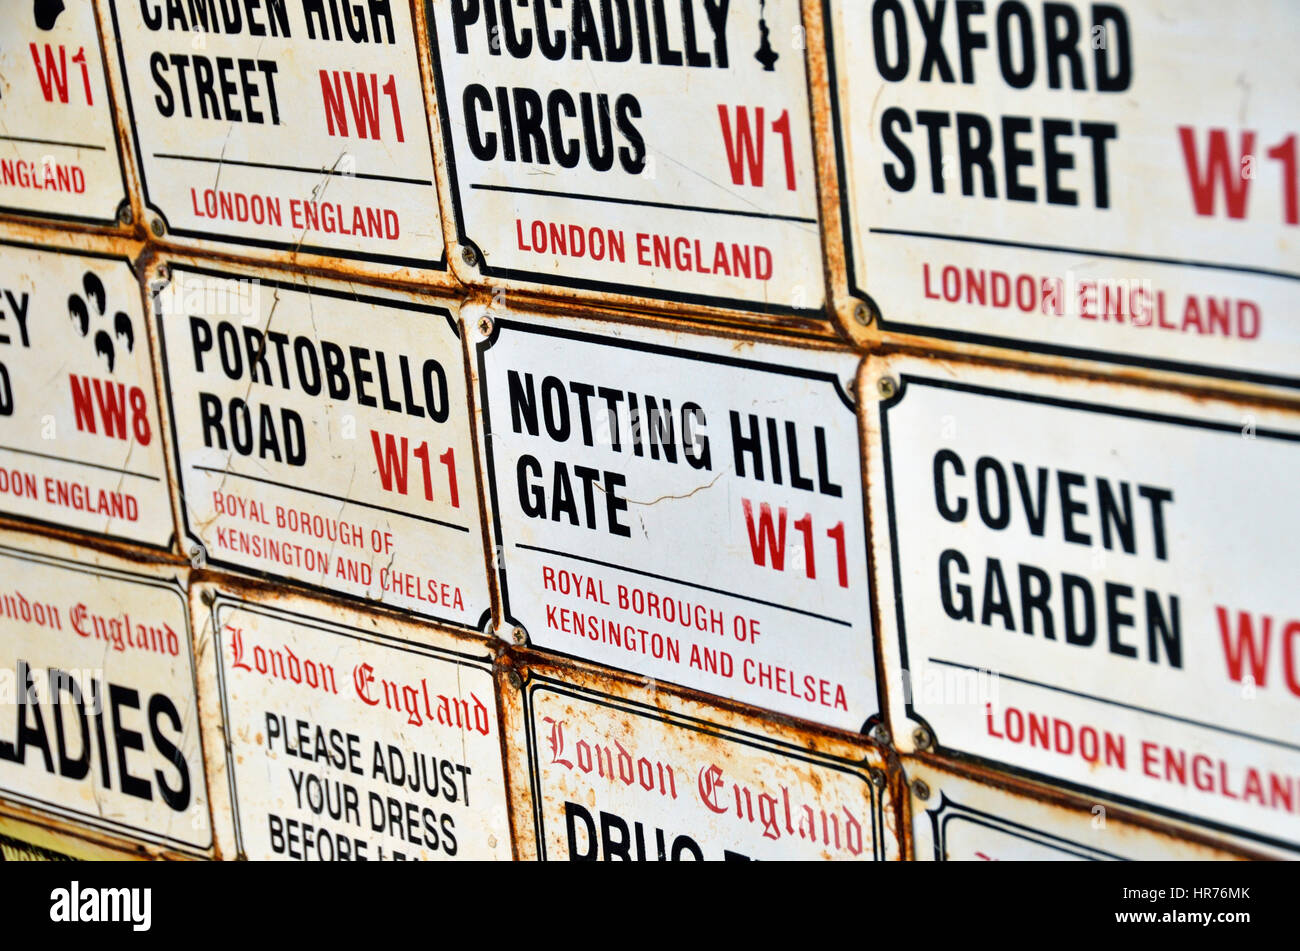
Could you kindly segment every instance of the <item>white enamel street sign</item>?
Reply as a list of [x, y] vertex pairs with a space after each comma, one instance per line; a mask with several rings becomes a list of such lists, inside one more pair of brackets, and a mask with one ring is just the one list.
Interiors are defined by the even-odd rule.
[[127, 199], [111, 101], [109, 97], [94, 6], [90, 3], [64, 3], [58, 0], [7, 3], [0, 35], [0, 75], [5, 79], [0, 101], [0, 212], [100, 225], [116, 225], [119, 210]]
[[172, 568], [145, 575], [106, 557], [29, 536], [5, 535], [0, 540], [0, 682], [6, 698], [4, 717], [0, 717], [0, 797], [100, 830], [180, 851], [206, 853], [213, 847], [200, 738], [193, 655], [184, 579]]
[[[803, 350], [577, 320], [495, 316], [490, 338], [473, 341], [489, 488], [493, 506], [505, 623], [522, 627], [534, 645], [855, 732], [877, 711], [856, 415], [849, 397], [858, 360], [849, 353]], [[465, 326], [479, 323], [469, 309]]]
[[481, 627], [490, 609], [462, 350], [455, 321], [445, 308], [407, 296], [372, 296], [325, 283], [289, 284], [267, 276], [207, 271], [176, 265], [156, 305], [175, 435], [185, 531], [213, 565], [267, 574], [457, 624]]
[[29, 521], [156, 547], [169, 547], [175, 534], [146, 325], [140, 289], [128, 258], [0, 243], [0, 513]]
[[1097, 803], [1088, 808], [1044, 801], [989, 785], [909, 759], [904, 765], [910, 783], [922, 782], [929, 795], [924, 801], [913, 798], [913, 828], [914, 858], [918, 861], [1200, 861], [1241, 857], [1150, 829], [1124, 819]]
[[153, 0], [100, 0], [117, 42], [146, 204], [162, 218], [170, 235], [188, 241], [316, 254], [370, 263], [385, 271], [444, 268], [444, 249], [434, 178], [429, 126], [409, 3], [354, 4], [277, 2], [180, 4]]
[[870, 498], [891, 730], [901, 749], [915, 748], [919, 726], [940, 751], [973, 756], [1005, 769], [1277, 848], [1300, 846], [1300, 622], [1294, 602], [1298, 520], [1292, 474], [1300, 454], [1300, 419], [1284, 414], [1137, 387], [902, 358], [870, 358], [862, 380], [868, 392], [886, 375], [896, 382], [897, 394], [867, 411]]
[[655, 696], [644, 698], [601, 693], [599, 681], [586, 686], [531, 674], [524, 693], [526, 746], [540, 860], [710, 861], [725, 860], [881, 860], [899, 857], [886, 790], [873, 784], [872, 771], [883, 781], [883, 760], [876, 753], [838, 743], [834, 752], [819, 750], [814, 742], [782, 730], [780, 739], [756, 728], [754, 721]]
[[422, 630], [417, 644], [398, 625], [277, 596], [268, 604], [203, 590], [214, 597], [210, 609], [195, 602], [211, 632], [219, 707], [204, 707], [205, 726], [217, 749], [225, 736], [224, 762], [211, 764], [213, 789], [222, 784], [231, 801], [237, 854], [253, 860], [502, 860], [512, 856], [497, 699], [487, 646]]
[[1206, 0], [1151, 0], [1142, 3], [956, 4], [926, 0], [825, 3], [850, 290], [875, 300], [887, 331], [935, 336], [966, 344], [988, 343], [1289, 386], [1300, 386], [1300, 324], [1293, 305], [1300, 279], [1300, 159], [1295, 104], [1300, 97], [1300, 68], [1293, 51], [1300, 9], [1292, 0], [1260, 0], [1245, 7]]
[[461, 241], [476, 248], [482, 275], [494, 279], [780, 314], [821, 315], [824, 285], [803, 27], [798, 3], [645, 0], [613, 4], [591, 0], [431, 0], [431, 28], [449, 182]]

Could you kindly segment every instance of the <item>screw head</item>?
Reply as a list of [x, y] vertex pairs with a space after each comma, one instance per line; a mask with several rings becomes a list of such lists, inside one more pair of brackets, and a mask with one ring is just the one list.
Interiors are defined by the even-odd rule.
[[154, 217], [150, 223], [150, 230], [154, 236], [160, 238], [164, 236], [165, 232], [165, 226], [160, 218]]
[[478, 256], [473, 247], [466, 245], [461, 247], [461, 257], [463, 262], [468, 266], [474, 267], [478, 261]]
[[882, 399], [891, 399], [897, 392], [897, 383], [892, 377], [884, 376], [877, 381], [877, 390]]
[[856, 322], [863, 326], [869, 325], [872, 321], [873, 317], [872, 312], [865, 302], [858, 301], [855, 305], [853, 311], [853, 315]]
[[133, 212], [129, 206], [124, 206], [119, 210], [117, 218], [119, 223], [125, 225], [129, 225], [133, 223]]
[[924, 750], [929, 748], [932, 743], [933, 739], [929, 731], [923, 727], [917, 727], [912, 734], [912, 740], [917, 750]]
[[892, 741], [892, 736], [888, 728], [882, 724], [878, 724], [870, 730], [868, 737], [883, 746], [888, 746]]
[[929, 786], [922, 780], [918, 779], [913, 782], [912, 787], [913, 794], [922, 801], [930, 799], [931, 792]]
[[515, 644], [519, 645], [523, 645], [527, 642], [526, 633], [522, 627], [515, 627], [512, 631], [512, 639]]
[[884, 771], [877, 767], [872, 767], [869, 773], [872, 784], [878, 788], [884, 788], [886, 781], [886, 777]]
[[201, 600], [203, 604], [210, 607], [213, 605], [216, 599], [216, 594], [214, 590], [210, 589], [204, 589], [201, 594]]
[[511, 670], [507, 675], [507, 681], [512, 688], [518, 690], [522, 688], [522, 679], [517, 671]]
[[205, 552], [201, 545], [194, 544], [189, 547], [188, 554], [192, 567], [196, 568], [201, 568], [203, 564]]
[[487, 337], [491, 335], [493, 328], [493, 322], [489, 317], [483, 316], [478, 320], [477, 325], [478, 330], [482, 336]]

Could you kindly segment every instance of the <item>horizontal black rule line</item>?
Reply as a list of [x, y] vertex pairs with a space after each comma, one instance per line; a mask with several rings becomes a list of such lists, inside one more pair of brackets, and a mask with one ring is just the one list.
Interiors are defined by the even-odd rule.
[[331, 168], [312, 168], [232, 159], [228, 158], [183, 155], [168, 153], [153, 153], [154, 158], [220, 165], [225, 165], [276, 170], [321, 176], [331, 176], [425, 186], [432, 186], [434, 181], [377, 174], [341, 171]]
[[119, 474], [156, 482], [162, 481], [161, 477], [149, 474], [135, 472], [122, 468], [44, 453], [13, 447], [0, 445], [0, 451], [4, 451], [62, 462], [71, 465], [88, 467]]
[[1230, 272], [1257, 275], [1295, 281], [1300, 281], [1300, 273], [1190, 259], [1160, 257], [1102, 250], [1020, 242], [975, 236], [885, 228], [869, 228], [869, 233], [893, 236], [931, 239], [1000, 247], [1063, 253], [1093, 257], [1100, 257], [1141, 262], [1221, 270]]
[[1225, 734], [1249, 739], [1266, 744], [1300, 752], [1299, 745], [1221, 726], [1119, 701], [1013, 675], [1002, 673], [989, 669], [931, 657], [929, 661], [936, 664], [992, 674], [996, 677], [1138, 712], [1143, 713]]
[[560, 198], [572, 200], [650, 207], [701, 213], [787, 221], [816, 225], [818, 220], [813, 218], [680, 204], [538, 189], [508, 186], [481, 184], [471, 184], [472, 189]]
[[304, 487], [280, 482], [266, 478], [230, 471], [222, 468], [203, 466], [192, 466], [195, 470], [223, 475], [228, 477], [253, 481], [299, 493], [303, 493], [343, 503], [436, 525], [466, 533], [471, 532], [468, 527], [425, 516], [418, 515]]
[[520, 543], [516, 543], [515, 547], [522, 549], [571, 559], [637, 575], [656, 579], [693, 588], [814, 618], [845, 627], [852, 627], [851, 622], [805, 610], [740, 594], [734, 592], [676, 578], [633, 568], [567, 552]]

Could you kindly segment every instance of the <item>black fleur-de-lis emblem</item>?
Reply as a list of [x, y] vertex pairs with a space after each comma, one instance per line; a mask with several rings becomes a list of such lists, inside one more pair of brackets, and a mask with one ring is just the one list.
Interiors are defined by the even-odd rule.
[[118, 343], [124, 344], [127, 352], [134, 352], [134, 327], [125, 311], [117, 311], [111, 319], [111, 326], [100, 326], [108, 319], [107, 294], [102, 281], [95, 273], [87, 271], [83, 277], [81, 293], [72, 293], [68, 299], [68, 312], [74, 326], [80, 336], [92, 338], [96, 354], [103, 357], [110, 373], [114, 371], [116, 363], [116, 347]]

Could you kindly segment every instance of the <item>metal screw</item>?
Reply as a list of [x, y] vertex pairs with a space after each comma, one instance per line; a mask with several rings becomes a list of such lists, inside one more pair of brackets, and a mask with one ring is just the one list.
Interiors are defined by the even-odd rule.
[[886, 781], [886, 776], [883, 770], [876, 767], [870, 768], [870, 778], [873, 785], [878, 788], [884, 788]]
[[872, 322], [873, 317], [871, 309], [863, 302], [857, 302], [854, 308], [853, 313], [854, 318], [860, 325], [867, 326]]
[[203, 603], [209, 607], [213, 605], [216, 599], [216, 594], [214, 590], [206, 589], [201, 592], [201, 599]]
[[933, 739], [929, 731], [923, 727], [917, 727], [913, 732], [912, 737], [915, 748], [919, 750], [924, 750], [930, 747]]
[[514, 627], [512, 633], [512, 638], [515, 644], [520, 645], [524, 645], [526, 642], [526, 633], [522, 627]]
[[897, 383], [892, 377], [884, 376], [877, 381], [877, 386], [878, 392], [882, 399], [890, 399], [897, 393]]
[[919, 799], [924, 801], [929, 799], [931, 794], [930, 787], [922, 780], [918, 779], [913, 782], [912, 787], [913, 794]]
[[870, 730], [868, 736], [877, 743], [884, 746], [888, 746], [892, 741], [892, 736], [888, 728], [882, 724], [878, 724]]
[[478, 258], [476, 251], [471, 247], [466, 245], [461, 248], [461, 256], [464, 263], [468, 266], [474, 267], [477, 264]]
[[479, 331], [482, 336], [487, 337], [491, 334], [493, 327], [493, 322], [489, 317], [483, 316], [478, 321], [477, 326]]
[[507, 675], [507, 681], [512, 688], [518, 690], [522, 688], [522, 679], [516, 671], [512, 670]]
[[133, 221], [133, 212], [129, 206], [123, 206], [118, 213], [118, 223], [125, 225], [130, 225]]
[[204, 549], [199, 545], [195, 544], [190, 546], [188, 553], [191, 564], [193, 568], [197, 569], [202, 567], [204, 559]]
[[165, 232], [165, 226], [160, 218], [154, 217], [150, 223], [150, 230], [154, 236], [160, 238], [164, 236]]

